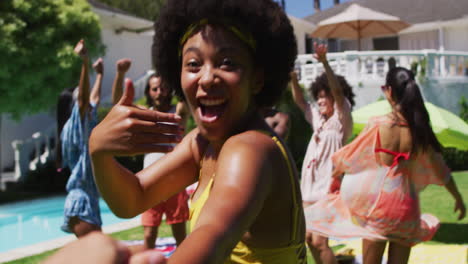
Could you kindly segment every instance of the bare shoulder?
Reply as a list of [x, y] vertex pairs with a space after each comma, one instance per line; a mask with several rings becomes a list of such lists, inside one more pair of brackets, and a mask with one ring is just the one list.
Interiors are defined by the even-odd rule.
[[231, 137], [226, 141], [222, 148], [222, 152], [241, 151], [254, 151], [255, 154], [259, 155], [263, 153], [265, 154], [272, 151], [276, 148], [276, 143], [272, 140], [272, 136], [262, 132], [253, 130], [248, 131], [244, 132]]

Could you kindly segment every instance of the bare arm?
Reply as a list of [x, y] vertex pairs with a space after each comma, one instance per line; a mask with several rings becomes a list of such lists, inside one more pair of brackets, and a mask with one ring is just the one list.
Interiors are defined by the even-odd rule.
[[60, 264], [65, 263], [70, 264], [93, 263], [107, 264], [126, 263], [140, 263], [165, 264], [167, 261], [161, 252], [150, 250], [132, 255], [131, 250], [124, 244], [100, 232], [93, 232], [80, 239], [72, 242], [59, 249], [56, 253], [46, 259], [43, 263], [46, 264]]
[[323, 64], [327, 77], [327, 78], [330, 88], [332, 94], [337, 106], [341, 112], [344, 100], [343, 90], [335, 74], [331, 68], [326, 57], [327, 50], [327, 46], [322, 44], [318, 45], [314, 42], [314, 48], [315, 52], [314, 57]]
[[462, 197], [452, 176], [450, 179], [445, 186], [448, 192], [452, 195], [455, 200], [455, 204], [454, 211], [455, 212], [459, 211], [459, 215], [458, 220], [459, 220], [463, 219], [466, 215], [466, 207], [465, 205]]
[[304, 113], [307, 107], [307, 103], [304, 96], [303, 92], [298, 82], [297, 75], [294, 71], [290, 73], [291, 78], [291, 82], [292, 92], [293, 99], [297, 106], [298, 106]]
[[87, 53], [87, 50], [85, 46], [84, 40], [82, 38], [77, 44], [74, 49], [75, 53], [79, 55], [82, 59], [82, 66], [79, 84], [78, 99], [78, 104], [81, 118], [83, 118], [89, 104], [89, 80], [88, 65], [89, 61]]
[[190, 138], [188, 137], [176, 147], [174, 151], [165, 156], [156, 163], [135, 175], [117, 162], [113, 157], [120, 155], [130, 155], [153, 152], [169, 152], [172, 147], [154, 144], [166, 143], [176, 143], [180, 141], [181, 133], [179, 126], [160, 122], [178, 123], [181, 118], [173, 114], [138, 108], [132, 105], [133, 97], [133, 87], [130, 81], [119, 103], [113, 107], [109, 113], [100, 124], [93, 129], [89, 142], [89, 149], [92, 160], [95, 179], [101, 194], [115, 214], [121, 217], [132, 217], [142, 212], [146, 209], [180, 191], [190, 184], [194, 182], [197, 174], [196, 165], [191, 154]]
[[266, 198], [270, 193], [272, 186], [274, 170], [269, 162], [268, 153], [274, 146], [270, 138], [265, 138], [271, 142], [266, 143], [264, 138], [257, 137], [247, 141], [239, 140], [227, 140], [219, 156], [215, 174], [215, 181], [209, 197], [202, 210], [194, 229], [169, 260], [169, 263], [222, 263], [242, 236], [254, 222], [263, 207]]
[[115, 104], [119, 101], [122, 95], [123, 91], [123, 84], [126, 72], [128, 71], [131, 65], [131, 61], [132, 60], [124, 58], [126, 59], [121, 59], [117, 61], [116, 66], [116, 75], [113, 82], [112, 89], [112, 103]]
[[93, 89], [92, 89], [90, 97], [90, 102], [94, 103], [96, 106], [99, 105], [101, 97], [100, 98], [103, 78], [103, 62], [102, 58], [99, 58], [93, 65], [94, 70], [95, 68], [96, 74], [96, 79], [94, 83]]

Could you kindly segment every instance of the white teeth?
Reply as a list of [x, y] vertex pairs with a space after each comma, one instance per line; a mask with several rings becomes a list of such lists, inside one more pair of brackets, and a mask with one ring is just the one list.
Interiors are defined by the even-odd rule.
[[215, 106], [220, 105], [224, 103], [225, 103], [226, 99], [200, 99], [200, 104], [204, 105], [205, 106]]

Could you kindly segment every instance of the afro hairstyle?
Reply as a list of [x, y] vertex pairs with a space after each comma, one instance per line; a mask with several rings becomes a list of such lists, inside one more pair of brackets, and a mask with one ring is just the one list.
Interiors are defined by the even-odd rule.
[[[326, 74], [327, 73], [322, 73], [322, 74], [316, 77], [315, 81], [311, 84], [310, 89], [311, 94], [315, 101], [318, 99], [318, 95], [323, 89], [328, 96], [332, 96], [331, 92]], [[355, 95], [351, 87], [344, 77], [340, 75], [336, 75], [337, 78], [340, 85], [343, 90], [343, 94], [345, 98], [347, 98], [351, 105], [352, 106], [356, 105], [354, 99]]]
[[253, 59], [255, 65], [264, 71], [264, 87], [255, 97], [255, 101], [258, 106], [273, 106], [286, 89], [290, 78], [288, 72], [292, 71], [297, 54], [297, 45], [292, 26], [287, 16], [278, 4], [271, 0], [168, 0], [155, 24], [155, 33], [152, 54], [153, 66], [160, 74], [163, 80], [174, 89], [176, 95], [183, 98], [182, 88], [180, 83], [181, 67], [181, 59], [179, 55], [180, 41], [190, 25], [197, 23], [203, 19], [207, 19], [210, 24], [214, 24], [222, 17], [223, 21], [227, 21], [242, 29], [247, 29], [252, 35], [256, 43]]

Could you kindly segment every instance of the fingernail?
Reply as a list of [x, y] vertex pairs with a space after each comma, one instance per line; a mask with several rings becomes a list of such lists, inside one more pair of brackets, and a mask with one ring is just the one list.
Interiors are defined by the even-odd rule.
[[177, 120], [181, 120], [182, 119], [181, 116], [180, 116], [176, 114], [175, 113], [174, 118]]

